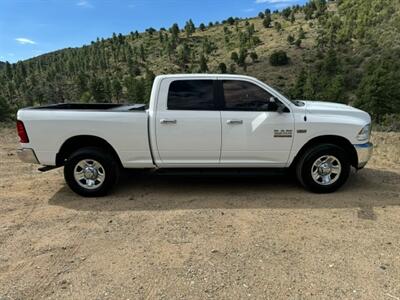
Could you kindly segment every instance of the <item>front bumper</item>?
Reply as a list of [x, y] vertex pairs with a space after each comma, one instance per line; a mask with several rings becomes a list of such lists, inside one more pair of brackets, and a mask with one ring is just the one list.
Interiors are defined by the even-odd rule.
[[33, 149], [27, 148], [17, 149], [17, 155], [20, 160], [27, 163], [39, 164], [39, 162], [35, 154]]
[[358, 164], [357, 168], [359, 169], [364, 168], [367, 163], [371, 157], [372, 156], [373, 148], [373, 144], [369, 142], [368, 143], [362, 144], [355, 144], [354, 146], [356, 150], [358, 158]]

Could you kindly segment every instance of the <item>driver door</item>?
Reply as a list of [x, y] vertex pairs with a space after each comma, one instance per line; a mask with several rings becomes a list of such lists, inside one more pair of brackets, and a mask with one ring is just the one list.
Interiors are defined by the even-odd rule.
[[257, 84], [249, 81], [241, 80], [233, 80], [219, 80], [222, 91], [224, 104], [221, 113], [222, 137], [221, 159], [220, 163], [224, 165], [256, 167], [282, 167], [286, 166], [291, 148], [293, 139], [294, 127], [294, 122], [292, 114], [287, 108], [278, 113], [278, 100], [266, 90]]

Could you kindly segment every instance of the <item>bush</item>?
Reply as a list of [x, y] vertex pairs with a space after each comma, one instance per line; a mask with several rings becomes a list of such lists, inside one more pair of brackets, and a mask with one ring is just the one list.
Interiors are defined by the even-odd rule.
[[272, 20], [270, 15], [265, 15], [265, 17], [263, 21], [263, 25], [265, 28], [269, 28], [271, 25]]
[[280, 66], [287, 65], [289, 62], [289, 58], [286, 53], [285, 51], [281, 50], [277, 51], [275, 51], [271, 54], [270, 59], [270, 64], [273, 66]]
[[290, 33], [287, 38], [287, 40], [290, 45], [294, 43], [295, 39]]
[[231, 55], [231, 60], [233, 60], [236, 64], [238, 62], [239, 58], [238, 54], [236, 53], [238, 52], [232, 52]]
[[235, 21], [233, 17], [229, 17], [226, 21], [229, 25], [234, 25]]
[[258, 59], [258, 55], [256, 54], [258, 53], [252, 52], [249, 54], [251, 59], [253, 63], [257, 61]]
[[226, 73], [227, 73], [227, 67], [225, 63], [220, 63], [218, 67], [219, 72], [223, 74]]
[[7, 121], [10, 119], [11, 109], [9, 105], [4, 97], [0, 97], [0, 122]]
[[376, 127], [374, 127], [374, 130], [381, 131], [386, 131], [386, 132], [390, 131], [394, 131], [399, 132], [400, 130], [400, 114], [387, 114], [383, 116], [381, 123], [376, 125]]

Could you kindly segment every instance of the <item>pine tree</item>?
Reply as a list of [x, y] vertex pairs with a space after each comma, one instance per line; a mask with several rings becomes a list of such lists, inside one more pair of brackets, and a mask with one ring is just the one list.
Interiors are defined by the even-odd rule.
[[293, 88], [290, 93], [292, 98], [295, 99], [303, 99], [304, 97], [304, 88], [307, 78], [307, 74], [304, 69], [301, 69], [301, 70], [296, 80], [295, 86]]
[[103, 81], [102, 80], [95, 77], [93, 77], [90, 82], [89, 86], [90, 88], [90, 92], [93, 97], [94, 101], [97, 102], [101, 103], [105, 102], [106, 98], [105, 90]]
[[292, 11], [290, 7], [286, 7], [288, 8], [284, 8], [281, 13], [281, 14], [285, 20], [288, 20], [289, 16], [291, 15]]
[[294, 11], [292, 11], [290, 19], [291, 24], [293, 24], [295, 21], [295, 16]]
[[235, 21], [236, 20], [232, 17], [230, 17], [225, 21], [230, 25], [234, 25]]
[[218, 66], [219, 73], [223, 74], [227, 72], [227, 67], [225, 63], [220, 63]]
[[231, 74], [235, 74], [236, 70], [236, 68], [234, 64], [230, 64], [229, 69], [229, 73]]
[[122, 85], [121, 85], [119, 80], [117, 79], [113, 79], [112, 82], [111, 87], [112, 91], [112, 95], [114, 99], [115, 99], [118, 104], [122, 95]]
[[270, 28], [271, 26], [272, 19], [271, 18], [270, 14], [266, 14], [263, 21], [263, 26], [266, 28]]
[[179, 34], [180, 30], [178, 24], [176, 23], [174, 23], [170, 29], [170, 31], [173, 43], [175, 44], [178, 40], [179, 38]]
[[185, 71], [186, 69], [186, 65], [189, 61], [190, 57], [190, 49], [186, 43], [183, 43], [177, 47], [177, 62], [179, 66], [180, 66], [182, 71]]
[[143, 62], [147, 61], [146, 60], [146, 52], [143, 44], [144, 43], [140, 44], [140, 57]]
[[306, 35], [305, 37], [305, 33], [302, 27], [300, 27], [299, 30], [299, 39], [305, 39]]
[[287, 38], [288, 43], [291, 45], [293, 44], [295, 40], [293, 36], [290, 34], [289, 34]]
[[280, 32], [282, 30], [282, 26], [281, 23], [280, 23], [276, 21], [275, 23], [274, 21], [274, 27], [277, 32]]
[[232, 52], [231, 55], [231, 60], [232, 60], [236, 63], [238, 63], [239, 57], [237, 53], [238, 52]]
[[207, 60], [205, 56], [203, 55], [205, 54], [201, 54], [200, 57], [200, 72], [203, 73], [208, 72]]
[[11, 109], [8, 103], [4, 97], [0, 96], [0, 122], [3, 122], [9, 120], [10, 118]]
[[195, 32], [195, 26], [192, 20], [190, 19], [191, 20], [187, 21], [185, 26], [184, 29], [186, 33], [186, 36], [189, 37]]

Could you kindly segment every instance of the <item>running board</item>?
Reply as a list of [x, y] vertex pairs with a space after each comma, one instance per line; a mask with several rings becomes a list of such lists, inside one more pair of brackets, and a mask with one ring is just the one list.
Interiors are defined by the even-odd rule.
[[59, 168], [59, 166], [43, 166], [39, 168], [38, 167], [38, 171], [42, 172], [46, 172], [54, 169]]

